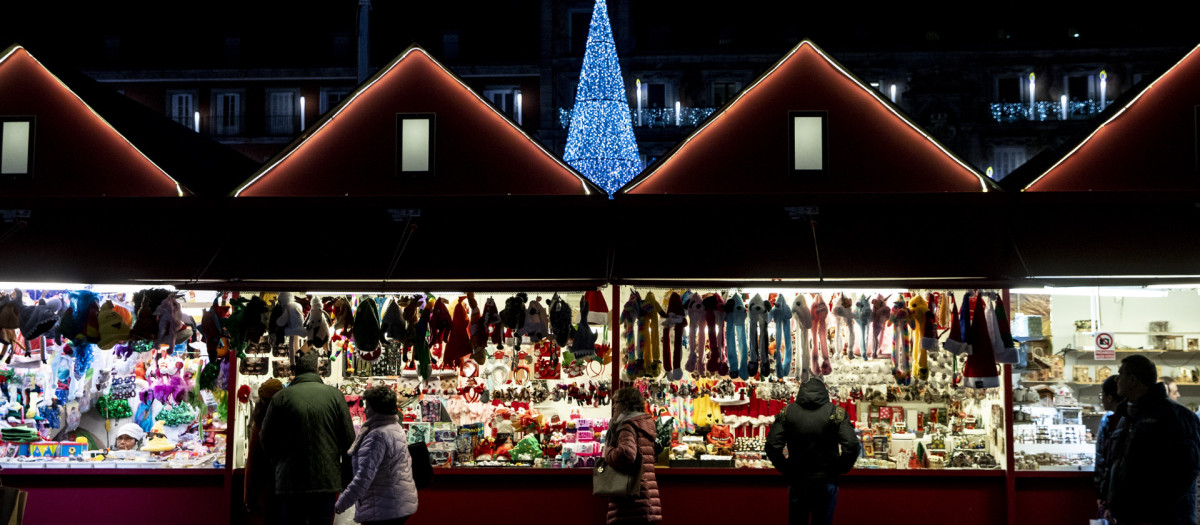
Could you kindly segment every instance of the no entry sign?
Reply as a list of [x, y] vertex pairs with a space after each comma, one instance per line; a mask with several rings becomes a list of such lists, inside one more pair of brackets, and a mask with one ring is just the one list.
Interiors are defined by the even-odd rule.
[[1096, 333], [1095, 340], [1095, 360], [1116, 360], [1115, 349], [1115, 342], [1112, 334], [1105, 332]]

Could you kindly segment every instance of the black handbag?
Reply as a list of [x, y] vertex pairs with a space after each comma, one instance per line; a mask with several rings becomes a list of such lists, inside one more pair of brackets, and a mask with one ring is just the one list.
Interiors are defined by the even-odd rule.
[[412, 468], [413, 479], [415, 484], [418, 489], [422, 489], [428, 487], [433, 482], [434, 472], [429, 451], [425, 442], [416, 442], [408, 445]]
[[[603, 456], [596, 458], [595, 465], [593, 469], [593, 496], [626, 498], [640, 495], [642, 462], [639, 448], [634, 464], [636, 467], [632, 473], [623, 472], [607, 464]], [[612, 432], [614, 440], [616, 432]]]

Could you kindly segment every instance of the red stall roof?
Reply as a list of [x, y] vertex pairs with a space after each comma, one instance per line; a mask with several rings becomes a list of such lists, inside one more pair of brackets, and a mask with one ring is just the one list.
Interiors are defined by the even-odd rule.
[[1200, 189], [1200, 180], [1197, 156], [1200, 145], [1197, 126], [1200, 112], [1200, 55], [1198, 46], [1118, 110], [1094, 131], [1051, 167], [1024, 187], [1023, 191], [1039, 192], [1060, 191], [1171, 191]]
[[[634, 194], [732, 194], [963, 192], [988, 191], [996, 186], [920, 129], [874, 89], [867, 86], [811, 42], [805, 40], [700, 127], [668, 155], [626, 185], [619, 193]], [[789, 111], [814, 111], [826, 114], [825, 169], [819, 173], [799, 173], [791, 171], [791, 136]]]
[[0, 120], [30, 118], [32, 122], [32, 174], [0, 182], [0, 197], [132, 197], [181, 196], [185, 194], [184, 188], [113, 127], [78, 95], [21, 46], [12, 45], [0, 53]]
[[[473, 196], [502, 195], [602, 195], [606, 194], [544, 148], [418, 46], [412, 46], [374, 76], [316, 125], [234, 191], [234, 196], [384, 196], [413, 195]], [[397, 176], [397, 114], [405, 113], [434, 113], [434, 174], [425, 176]]]

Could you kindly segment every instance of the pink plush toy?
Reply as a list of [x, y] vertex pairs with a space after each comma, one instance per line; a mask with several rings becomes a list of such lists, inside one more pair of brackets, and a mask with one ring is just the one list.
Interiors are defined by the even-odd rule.
[[[828, 343], [827, 319], [829, 314], [829, 309], [820, 293], [814, 296], [811, 312], [813, 317], [812, 333], [813, 337], [813, 348], [811, 360], [812, 371], [820, 375], [829, 375], [832, 371]], [[822, 360], [818, 365], [818, 349]]]
[[705, 321], [706, 319], [702, 296], [698, 293], [689, 291], [684, 293], [684, 307], [688, 318], [689, 348], [689, 355], [685, 365], [686, 370], [695, 375], [699, 375], [703, 372], [704, 337]]
[[801, 354], [797, 357], [796, 376], [802, 380], [806, 380], [812, 371], [810, 364], [812, 352], [809, 334], [813, 324], [812, 311], [806, 301], [805, 294], [801, 293], [795, 297], [792, 306], [792, 314], [799, 328], [798, 332]]
[[884, 340], [885, 327], [890, 317], [890, 310], [886, 304], [886, 300], [882, 294], [877, 294], [876, 298], [872, 299], [872, 315], [871, 319], [872, 329], [873, 343], [870, 349], [870, 358], [874, 359], [881, 355], [884, 345]]

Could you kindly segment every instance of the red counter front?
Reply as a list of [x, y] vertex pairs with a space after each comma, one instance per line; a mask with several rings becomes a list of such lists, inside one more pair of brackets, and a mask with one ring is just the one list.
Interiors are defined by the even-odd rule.
[[5, 469], [0, 475], [4, 485], [29, 491], [24, 520], [24, 524], [55, 525], [138, 523], [167, 523], [181, 525], [225, 523], [229, 515], [229, 491], [225, 469]]

